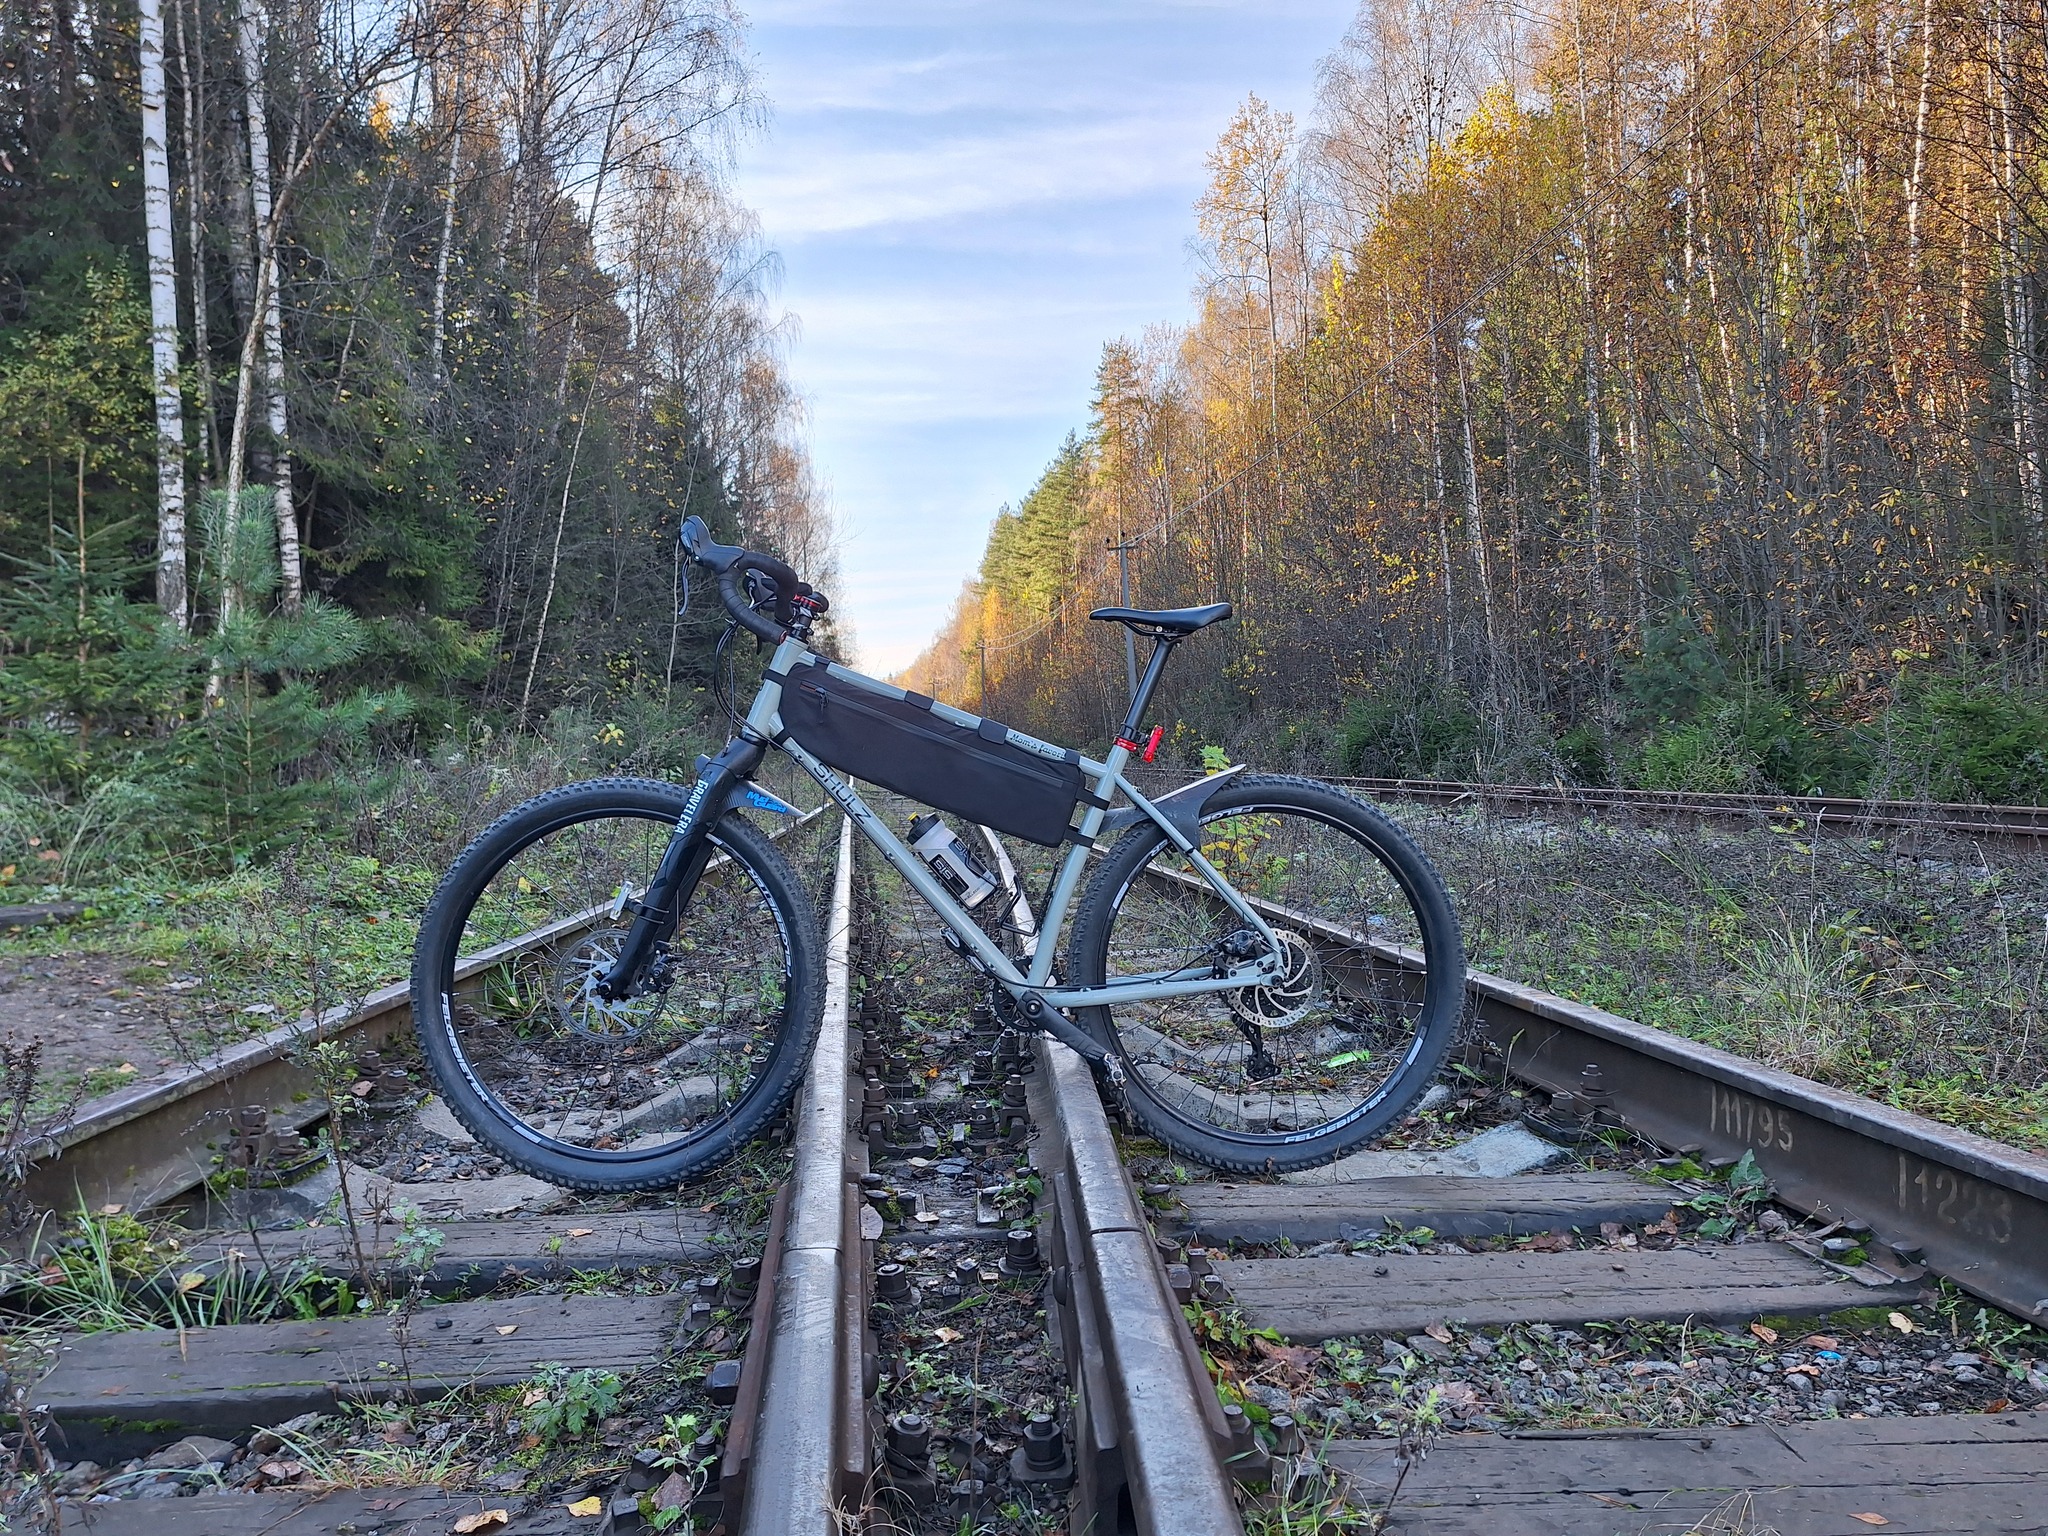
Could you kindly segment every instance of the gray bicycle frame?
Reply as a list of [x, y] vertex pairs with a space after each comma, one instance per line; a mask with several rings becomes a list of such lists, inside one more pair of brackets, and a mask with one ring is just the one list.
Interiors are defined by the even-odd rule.
[[[1070, 844], [1059, 868], [1040, 925], [1041, 941], [1029, 958], [1029, 969], [1021, 972], [926, 865], [862, 799], [852, 786], [783, 732], [779, 709], [782, 690], [779, 678], [799, 664], [825, 664], [836, 677], [889, 698], [903, 699], [906, 692], [817, 656], [796, 639], [786, 636], [779, 644], [745, 721], [747, 734], [775, 744], [824, 789], [897, 872], [937, 914], [975, 962], [1014, 995], [1033, 991], [1052, 1007], [1067, 1009], [1177, 998], [1271, 983], [1280, 966], [1281, 945], [1263, 917], [1233, 888], [1171, 820], [1121, 774], [1130, 750], [1119, 743], [1103, 761], [1081, 756], [1080, 765], [1101, 805], [1088, 805], [1078, 829], [1083, 840]], [[1266, 954], [1219, 970], [1212, 963], [1122, 977], [1095, 988], [1051, 985], [1059, 935], [1095, 836], [1105, 821], [1111, 788], [1121, 793], [1159, 828], [1245, 926], [1265, 939]], [[1066, 750], [1011, 729], [1008, 744], [1055, 761], [1066, 761]], [[972, 730], [979, 718], [935, 701], [931, 710], [941, 718]]]

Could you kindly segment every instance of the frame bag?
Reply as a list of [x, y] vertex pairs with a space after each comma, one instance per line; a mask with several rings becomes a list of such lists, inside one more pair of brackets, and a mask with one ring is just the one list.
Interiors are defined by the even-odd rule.
[[900, 698], [836, 678], [823, 662], [794, 666], [784, 681], [780, 710], [784, 733], [832, 768], [944, 811], [1045, 846], [1066, 840], [1072, 813], [1084, 790], [1078, 754], [1069, 751], [1057, 761], [1009, 744], [1007, 727], [985, 718], [974, 727], [962, 726], [933, 712], [930, 700], [913, 693]]

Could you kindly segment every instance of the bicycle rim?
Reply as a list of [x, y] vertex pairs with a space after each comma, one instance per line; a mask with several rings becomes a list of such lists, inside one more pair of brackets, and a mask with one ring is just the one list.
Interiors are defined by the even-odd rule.
[[[1205, 816], [1199, 851], [1259, 911], [1286, 950], [1286, 969], [1273, 985], [1116, 1006], [1106, 1011], [1137, 1093], [1156, 1110], [1197, 1130], [1245, 1146], [1290, 1147], [1386, 1118], [1391, 1104], [1416, 1092], [1414, 1067], [1437, 1047], [1425, 956], [1430, 933], [1415, 894], [1391, 854], [1357, 827], [1300, 805], [1252, 803]], [[1133, 871], [1117, 894], [1106, 937], [1105, 968], [1110, 981], [1222, 964], [1254, 940], [1237, 914], [1215, 894], [1186, 855], [1166, 845]]]
[[709, 836], [717, 854], [685, 912], [645, 995], [612, 1003], [595, 990], [632, 921], [622, 905], [645, 891], [667, 846], [674, 819], [627, 810], [608, 810], [553, 824], [517, 845], [483, 882], [465, 912], [444, 996], [447, 1038], [467, 1084], [506, 1128], [535, 1149], [592, 1161], [632, 1163], [661, 1158], [726, 1126], [750, 1096], [775, 1053], [792, 989], [793, 949], [786, 923], [762, 878], [715, 829]]

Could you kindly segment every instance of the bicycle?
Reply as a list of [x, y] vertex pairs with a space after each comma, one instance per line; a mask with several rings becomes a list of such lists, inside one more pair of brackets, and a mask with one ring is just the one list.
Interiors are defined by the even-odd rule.
[[[1083, 1056], [1133, 1119], [1173, 1150], [1219, 1169], [1274, 1173], [1344, 1157], [1406, 1114], [1442, 1065], [1461, 1011], [1465, 974], [1457, 920], [1440, 878], [1415, 844], [1378, 810], [1326, 784], [1230, 769], [1148, 800], [1123, 772], [1135, 754], [1149, 763], [1161, 733], [1140, 744], [1141, 721], [1175, 645], [1231, 615], [1230, 604], [1177, 610], [1099, 609], [1091, 617], [1128, 626], [1154, 645], [1113, 747], [1100, 761], [857, 673], [809, 650], [807, 639], [830, 603], [777, 558], [716, 543], [694, 516], [680, 533], [689, 560], [712, 571], [730, 620], [720, 647], [747, 631], [772, 650], [760, 687], [733, 737], [688, 786], [620, 776], [550, 790], [500, 817], [450, 866], [422, 920], [412, 983], [415, 1022], [435, 1078], [454, 1115], [505, 1162], [556, 1184], [602, 1192], [670, 1187], [722, 1163], [764, 1130], [792, 1098], [821, 1021], [824, 948], [814, 907], [786, 858], [739, 806], [795, 815], [796, 808], [752, 782], [769, 751], [780, 751], [816, 782], [944, 925], [952, 948], [982, 975], [1006, 1024], [1050, 1034]], [[942, 816], [912, 818], [908, 844], [861, 799], [855, 777], [1011, 838], [1058, 850], [1034, 944], [1003, 918], [1021, 894], [988, 871]], [[1063, 979], [1056, 970], [1057, 939], [1073, 908]]]

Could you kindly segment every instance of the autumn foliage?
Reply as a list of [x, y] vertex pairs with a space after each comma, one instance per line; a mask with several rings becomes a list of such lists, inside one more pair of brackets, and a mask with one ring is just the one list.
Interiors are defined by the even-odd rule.
[[2048, 790], [2041, 607], [2045, 519], [2040, 371], [2048, 16], [2037, 0], [1638, 4], [1575, 0], [1540, 20], [1468, 0], [1370, 0], [1323, 72], [1317, 121], [1306, 132], [1253, 98], [1217, 145], [1198, 215], [1204, 273], [1195, 323], [1105, 348], [1091, 420], [1022, 508], [998, 521], [984, 568], [910, 678], [1045, 730], [1102, 738], [1124, 689], [1122, 642], [1084, 612], [1115, 597], [1122, 540], [1139, 603], [1236, 602], [1243, 622], [1186, 646], [1164, 712], [1183, 740], [1257, 741], [1247, 752], [1377, 771], [1550, 774], [1712, 788], [1840, 789], [2018, 798]]

